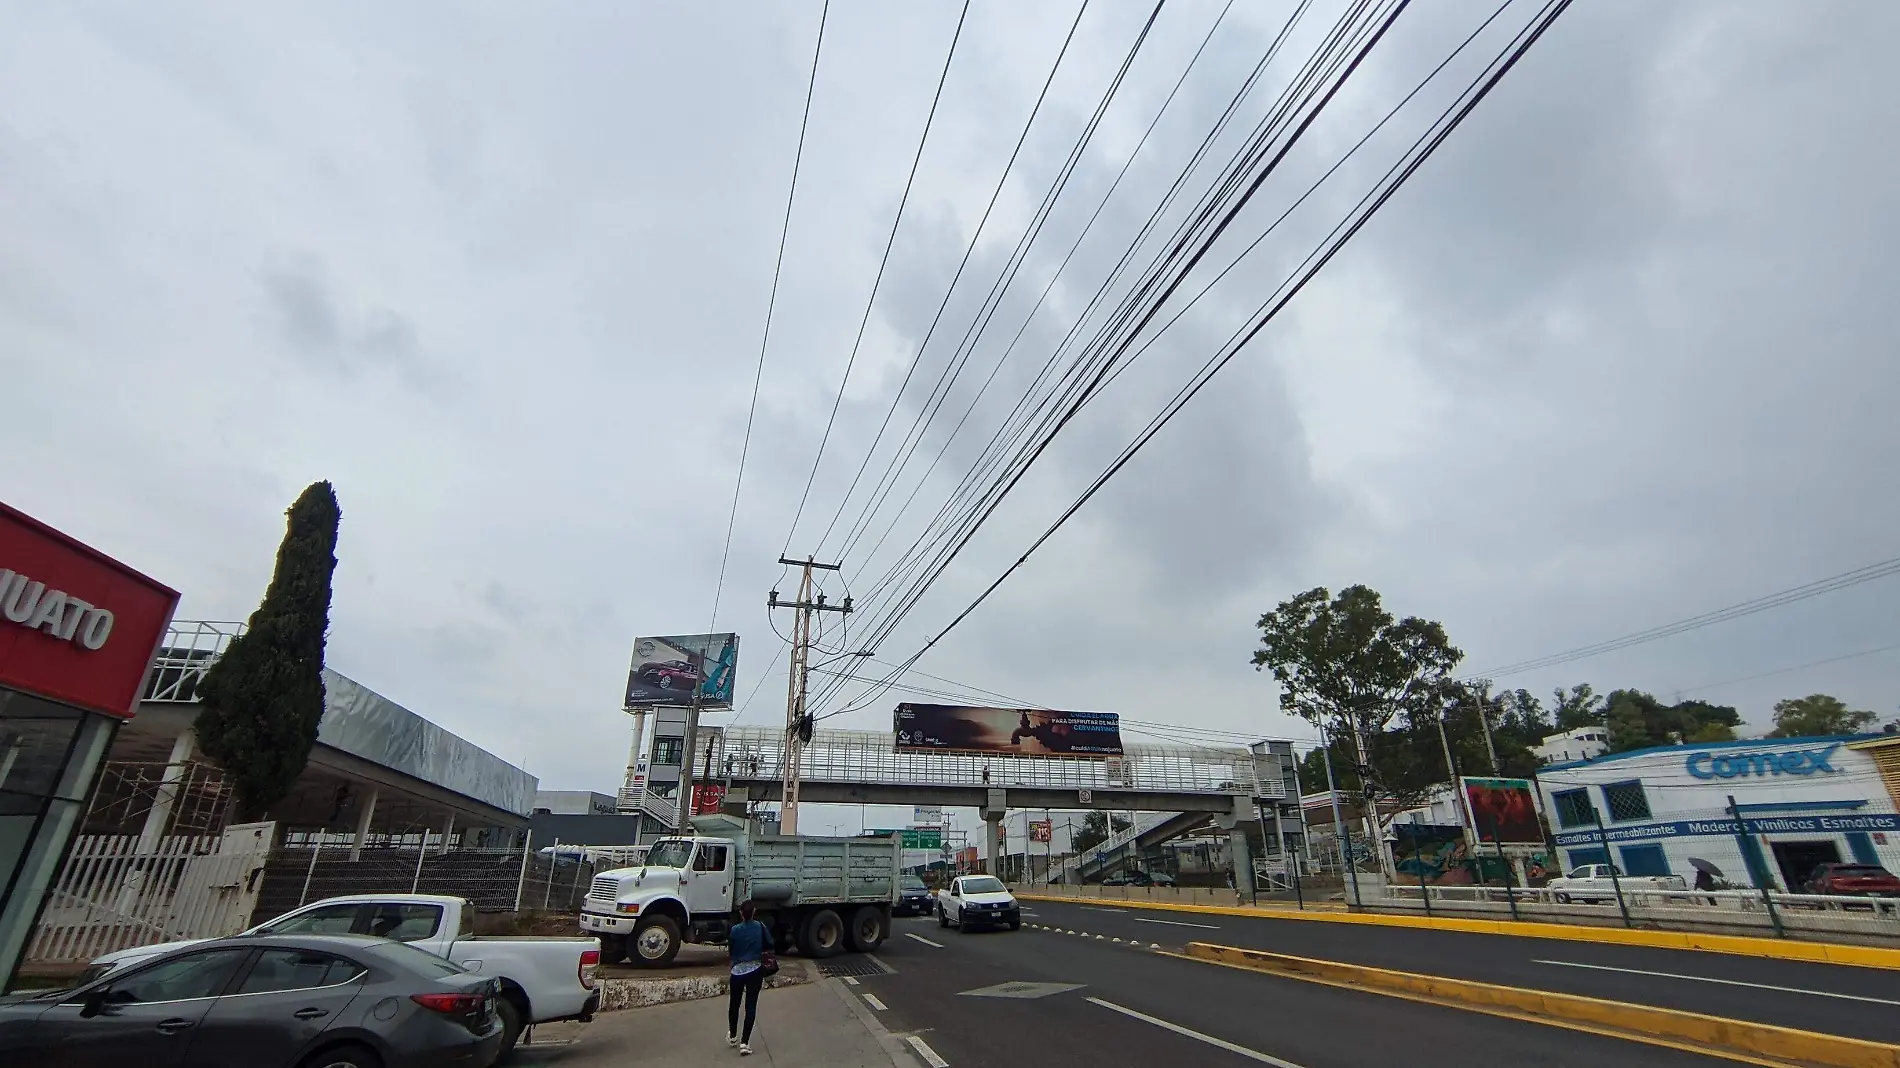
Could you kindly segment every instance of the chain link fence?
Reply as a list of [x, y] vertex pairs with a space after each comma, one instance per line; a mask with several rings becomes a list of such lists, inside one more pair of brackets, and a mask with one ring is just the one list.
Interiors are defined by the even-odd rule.
[[260, 922], [315, 901], [342, 895], [380, 893], [417, 893], [452, 895], [470, 900], [481, 913], [538, 911], [577, 913], [596, 866], [590, 858], [517, 848], [443, 849], [410, 845], [367, 846], [358, 851], [351, 845], [312, 841], [271, 851], [252, 923]]

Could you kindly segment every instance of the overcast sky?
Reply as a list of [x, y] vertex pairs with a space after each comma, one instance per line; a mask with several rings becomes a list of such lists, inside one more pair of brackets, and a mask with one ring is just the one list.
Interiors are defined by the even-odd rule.
[[[559, 787], [614, 790], [625, 763], [624, 675], [633, 636], [707, 630], [819, 12], [805, 2], [771, 4], [0, 4], [0, 348], [5, 500], [182, 590], [181, 619], [242, 620], [264, 590], [287, 504], [312, 479], [333, 480], [343, 509], [329, 664]], [[1555, 653], [1897, 556], [1895, 293], [1900, 226], [1891, 5], [1590, 0], [1575, 7], [1400, 194], [1208, 390], [992, 599], [919, 664], [922, 670], [1040, 704], [1305, 740], [1249, 661], [1257, 615], [1311, 585], [1372, 584], [1394, 612], [1440, 619], [1474, 671]], [[831, 8], [717, 627], [741, 632], [744, 723], [780, 723], [785, 683], [764, 596], [792, 590], [779, 557], [867, 299], [959, 8], [838, 0]], [[1281, 26], [1291, 2], [1237, 2], [959, 437], [944, 443], [1223, 8], [1217, 1], [1169, 2], [913, 465], [842, 573], [861, 597], [948, 495]], [[894, 251], [792, 552], [835, 554], [865, 492], [819, 544], [928, 327], [1075, 12], [1073, 5], [979, 2], [972, 6]], [[1439, 83], [1078, 419], [878, 655], [902, 660], [994, 578], [1111, 458], [1442, 106], [1452, 85]], [[1740, 682], [1733, 680], [1900, 643], [1895, 577], [1604, 657], [1498, 680], [1540, 692], [1576, 681], [1733, 703], [1759, 729], [1776, 699], [1824, 690], [1889, 717], [1900, 702], [1900, 649]], [[1151, 8], [1101, 0], [1091, 7], [892, 426], [908, 428]], [[1222, 265], [1488, 14], [1492, 4], [1415, 4], [1215, 252]], [[888, 729], [895, 692], [828, 724]], [[1288, 45], [1292, 61], [1331, 19], [1323, 2]], [[856, 649], [866, 632], [831, 631], [827, 648]], [[1245, 127], [1266, 112], [1265, 90], [1242, 103]], [[895, 508], [941, 453], [910, 511]]]

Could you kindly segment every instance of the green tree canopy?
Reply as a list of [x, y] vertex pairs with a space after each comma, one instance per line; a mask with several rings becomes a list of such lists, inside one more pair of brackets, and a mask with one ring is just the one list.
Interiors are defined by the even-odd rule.
[[1742, 719], [1735, 708], [1694, 700], [1666, 706], [1650, 694], [1635, 690], [1615, 690], [1607, 698], [1608, 745], [1611, 753], [1691, 742], [1732, 740]]
[[288, 510], [287, 528], [268, 589], [245, 629], [206, 674], [196, 693], [203, 704], [194, 726], [201, 748], [223, 768], [233, 785], [240, 817], [255, 820], [288, 794], [306, 764], [323, 712], [325, 689], [322, 677], [340, 511], [330, 482], [309, 485]]
[[1113, 834], [1127, 829], [1132, 823], [1127, 817], [1116, 816], [1112, 818], [1113, 831], [1111, 832], [1111, 817], [1106, 811], [1094, 810], [1085, 814], [1081, 828], [1073, 833], [1073, 849], [1079, 854], [1093, 849], [1110, 838]]
[[[1379, 799], [1403, 797], [1424, 772], [1420, 748], [1435, 732], [1436, 708], [1463, 653], [1451, 645], [1440, 623], [1416, 617], [1395, 618], [1384, 609], [1378, 593], [1362, 584], [1343, 588], [1336, 597], [1322, 586], [1300, 593], [1259, 618], [1260, 645], [1251, 658], [1257, 670], [1269, 668], [1282, 689], [1282, 707], [1333, 736], [1351, 738], [1356, 745], [1350, 762], [1367, 811], [1375, 811]], [[1393, 733], [1386, 730], [1403, 712], [1407, 729]]]
[[1595, 694], [1590, 684], [1577, 684], [1567, 692], [1559, 686], [1554, 692], [1552, 712], [1556, 732], [1564, 732], [1583, 727], [1603, 725], [1606, 718], [1603, 698]]
[[1774, 706], [1773, 714], [1774, 728], [1768, 736], [1777, 738], [1831, 736], [1859, 733], [1875, 722], [1876, 714], [1870, 711], [1850, 710], [1844, 702], [1825, 694], [1814, 694], [1801, 698], [1778, 701]]

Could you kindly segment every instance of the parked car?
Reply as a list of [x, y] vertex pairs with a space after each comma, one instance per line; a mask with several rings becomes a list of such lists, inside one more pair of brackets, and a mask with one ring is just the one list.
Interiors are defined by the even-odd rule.
[[[314, 934], [355, 934], [395, 940], [456, 963], [476, 962], [481, 974], [499, 980], [501, 1001], [497, 1008], [504, 1029], [499, 1058], [508, 1057], [526, 1024], [569, 1019], [590, 1020], [600, 1004], [594, 973], [600, 962], [600, 941], [591, 937], [476, 936], [474, 932], [474, 906], [466, 900], [446, 895], [348, 895], [319, 901], [242, 932], [238, 937]], [[83, 978], [87, 982], [197, 942], [187, 941], [138, 947], [98, 957]]]
[[687, 661], [675, 661], [648, 663], [639, 670], [639, 679], [662, 689], [692, 689], [701, 679], [697, 669]]
[[488, 1065], [499, 1055], [504, 1038], [501, 982], [402, 943], [374, 937], [342, 935], [257, 936], [248, 935], [172, 947], [70, 989], [0, 998], [0, 1063], [12, 1068], [114, 1068], [195, 1064], [279, 1068], [314, 1065], [324, 1068], [381, 1068], [386, 1065]]
[[1578, 866], [1565, 876], [1550, 880], [1546, 888], [1554, 893], [1558, 903], [1614, 901], [1619, 883], [1624, 892], [1651, 890], [1686, 890], [1687, 884], [1681, 876], [1630, 876], [1609, 864], [1586, 864]]
[[1136, 870], [1115, 873], [1102, 879], [1101, 886], [1134, 886], [1141, 887], [1158, 886], [1171, 887], [1176, 885], [1174, 877], [1159, 873], [1150, 873]]
[[1808, 894], [1886, 897], [1900, 896], [1900, 878], [1879, 865], [1851, 863], [1824, 863], [1818, 865], [1804, 885], [1804, 891]]
[[939, 891], [937, 897], [937, 914], [940, 928], [954, 926], [965, 932], [976, 926], [1008, 926], [1012, 931], [1021, 927], [1019, 904], [1000, 880], [987, 874], [957, 877], [949, 887]]
[[922, 879], [915, 876], [902, 876], [899, 881], [899, 897], [892, 910], [892, 915], [928, 915], [933, 909], [934, 897]]

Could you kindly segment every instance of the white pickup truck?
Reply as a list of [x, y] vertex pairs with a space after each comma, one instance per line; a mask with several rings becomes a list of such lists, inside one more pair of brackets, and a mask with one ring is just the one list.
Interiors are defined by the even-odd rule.
[[971, 875], [955, 878], [950, 885], [938, 892], [937, 914], [940, 927], [956, 926], [962, 933], [979, 926], [1008, 926], [1012, 931], [1021, 927], [1019, 904], [1000, 880], [990, 875]]
[[[499, 978], [504, 996], [497, 1010], [505, 1029], [499, 1060], [508, 1057], [525, 1025], [567, 1019], [590, 1020], [600, 1004], [594, 976], [600, 961], [600, 941], [590, 937], [519, 937], [477, 936], [474, 932], [474, 905], [453, 896], [414, 894], [343, 896], [320, 900], [245, 931], [239, 935], [288, 934], [366, 934], [392, 939], [441, 956], [473, 973]], [[199, 939], [141, 946], [95, 958], [81, 982], [88, 982], [121, 967], [206, 940]]]
[[1608, 864], [1585, 864], [1577, 867], [1564, 876], [1550, 880], [1545, 888], [1554, 893], [1558, 903], [1606, 901], [1614, 901], [1619, 883], [1624, 892], [1688, 889], [1681, 876], [1630, 876]]

